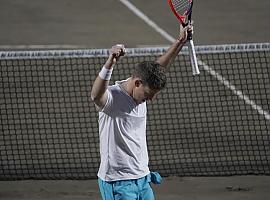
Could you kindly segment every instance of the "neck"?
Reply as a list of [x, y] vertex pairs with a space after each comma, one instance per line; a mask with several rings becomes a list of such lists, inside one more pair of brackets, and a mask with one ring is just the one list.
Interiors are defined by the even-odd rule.
[[132, 97], [133, 95], [132, 80], [132, 78], [128, 78], [130, 79], [127, 79], [127, 81], [123, 82], [121, 85], [124, 90]]

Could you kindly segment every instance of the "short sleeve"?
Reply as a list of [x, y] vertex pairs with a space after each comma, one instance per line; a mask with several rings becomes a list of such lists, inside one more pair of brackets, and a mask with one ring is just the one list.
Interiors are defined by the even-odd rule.
[[113, 101], [113, 97], [111, 92], [108, 88], [106, 91], [107, 96], [107, 100], [103, 108], [99, 108], [99, 112], [103, 112], [107, 114], [111, 112], [112, 111], [111, 107], [112, 108]]

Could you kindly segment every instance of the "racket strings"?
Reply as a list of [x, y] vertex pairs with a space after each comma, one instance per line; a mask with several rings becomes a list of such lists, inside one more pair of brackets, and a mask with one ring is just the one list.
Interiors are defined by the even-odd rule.
[[172, 3], [176, 11], [181, 15], [187, 15], [190, 9], [191, 5], [191, 1], [189, 0], [173, 0]]

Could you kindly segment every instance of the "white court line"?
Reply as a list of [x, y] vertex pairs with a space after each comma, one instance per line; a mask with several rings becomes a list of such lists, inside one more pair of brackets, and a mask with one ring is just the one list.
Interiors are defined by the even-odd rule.
[[235, 86], [231, 84], [230, 83], [230, 82], [223, 77], [218, 73], [215, 71], [210, 67], [203, 62], [199, 60], [198, 59], [198, 64], [203, 66], [205, 68], [203, 69], [209, 72], [209, 73], [222, 83], [228, 88], [233, 91], [233, 93], [239, 97], [240, 99], [244, 100], [247, 104], [251, 105], [252, 108], [258, 111], [258, 113], [264, 116], [266, 120], [270, 120], [270, 115], [268, 112], [264, 111], [262, 107], [256, 104], [253, 100], [249, 99], [249, 97], [244, 94], [239, 90], [237, 90]]
[[122, 3], [127, 7], [136, 15], [140, 18], [151, 27], [156, 31], [161, 34], [164, 38], [171, 42], [172, 42], [176, 39], [174, 38], [161, 28], [153, 21], [149, 18], [142, 12], [140, 10], [127, 0], [118, 0]]
[[[249, 97], [245, 95], [233, 85], [227, 80], [210, 67], [203, 62], [199, 60], [198, 61], [199, 65], [201, 65], [205, 71], [209, 72], [214, 77], [228, 88], [233, 91], [233, 93], [243, 100], [260, 114], [264, 116], [266, 120], [270, 120], [270, 114], [266, 111], [260, 106], [256, 104], [253, 100], [249, 99]], [[165, 31], [161, 28], [153, 21], [142, 12], [140, 10], [127, 0], [118, 0], [122, 3], [128, 8], [136, 15], [140, 18], [146, 23], [160, 34], [166, 39], [171, 42], [174, 42], [175, 39]]]

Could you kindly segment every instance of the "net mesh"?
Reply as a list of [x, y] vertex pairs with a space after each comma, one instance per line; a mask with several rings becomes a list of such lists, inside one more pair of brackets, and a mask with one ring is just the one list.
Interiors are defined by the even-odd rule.
[[[189, 59], [185, 48], [172, 65], [168, 74], [168, 85], [153, 103], [148, 103], [148, 113], [147, 136], [150, 161], [150, 169], [159, 171], [163, 176], [213, 176], [259, 174], [270, 175], [270, 169], [270, 76], [270, 44], [258, 44], [203, 46], [196, 47], [197, 54], [201, 72], [200, 76], [193, 77]], [[89, 96], [91, 85], [106, 59], [109, 50], [103, 49], [97, 50], [12, 52], [0, 52], [1, 73], [0, 80], [0, 104], [1, 108], [0, 137], [0, 180], [37, 179], [89, 179], [96, 178], [99, 165], [99, 150], [98, 117], [94, 105]], [[121, 60], [114, 70], [111, 82], [127, 78], [136, 63], [147, 60], [155, 60], [167, 48], [142, 48], [140, 49], [128, 49], [128, 55]]]

